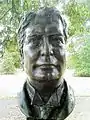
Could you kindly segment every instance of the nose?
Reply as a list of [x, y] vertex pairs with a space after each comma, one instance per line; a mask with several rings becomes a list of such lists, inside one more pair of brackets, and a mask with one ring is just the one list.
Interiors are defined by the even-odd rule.
[[46, 35], [45, 37], [44, 35], [43, 40], [41, 53], [42, 56], [45, 56], [46, 60], [49, 60], [51, 58], [49, 57], [53, 55], [52, 47], [50, 43], [49, 44], [49, 39]]

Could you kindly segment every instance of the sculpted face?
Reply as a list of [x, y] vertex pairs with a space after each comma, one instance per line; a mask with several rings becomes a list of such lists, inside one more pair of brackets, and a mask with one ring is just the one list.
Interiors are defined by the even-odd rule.
[[43, 82], [55, 80], [55, 81], [60, 79], [64, 71], [65, 67], [65, 43], [63, 29], [63, 25], [61, 21], [58, 17], [55, 16], [51, 21], [51, 18], [49, 17], [45, 17], [47, 16], [39, 17], [37, 14], [37, 16], [32, 24], [28, 26], [26, 30], [25, 31], [25, 40], [23, 49], [24, 55], [24, 68], [27, 74], [29, 79], [31, 80], [40, 81], [38, 82]]

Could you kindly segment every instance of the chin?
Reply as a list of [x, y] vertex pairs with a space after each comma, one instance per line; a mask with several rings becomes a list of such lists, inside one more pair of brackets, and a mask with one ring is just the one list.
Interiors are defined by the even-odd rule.
[[54, 69], [50, 68], [39, 68], [41, 69], [38, 68], [36, 69], [32, 72], [32, 78], [30, 78], [38, 81], [46, 81], [59, 80], [61, 76], [61, 74], [60, 70], [53, 68]]
[[58, 81], [60, 78], [60, 74], [56, 75], [58, 76], [53, 76], [52, 74], [48, 74], [46, 75], [42, 75], [38, 76], [40, 75], [32, 76], [32, 78], [30, 79], [40, 82], [47, 82], [45, 83], [52, 81]]

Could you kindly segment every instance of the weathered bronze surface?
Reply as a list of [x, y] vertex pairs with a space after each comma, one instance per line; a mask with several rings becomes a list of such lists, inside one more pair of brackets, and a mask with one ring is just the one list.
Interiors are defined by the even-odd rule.
[[36, 12], [29, 12], [22, 20], [20, 24], [20, 27], [18, 32], [19, 38], [20, 51], [25, 72], [27, 73], [27, 79], [20, 94], [20, 108], [22, 112], [26, 115], [27, 120], [31, 120], [36, 119], [34, 120], [43, 119], [48, 120], [52, 119], [57, 120], [64, 120], [72, 111], [74, 107], [74, 98], [73, 91], [71, 87], [67, 85], [67, 83], [63, 77], [64, 69], [65, 71], [66, 62], [65, 47], [67, 39], [67, 25], [64, 19], [60, 13], [56, 8], [50, 8], [46, 7], [39, 10], [35, 13]]

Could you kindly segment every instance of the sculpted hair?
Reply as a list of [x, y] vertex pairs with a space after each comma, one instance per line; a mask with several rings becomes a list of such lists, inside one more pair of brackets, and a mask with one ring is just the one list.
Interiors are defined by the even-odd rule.
[[19, 28], [18, 31], [18, 42], [19, 46], [20, 54], [22, 58], [23, 61], [23, 48], [25, 37], [25, 30], [29, 25], [35, 18], [36, 14], [34, 12], [30, 12], [28, 13], [24, 16], [22, 18], [20, 22]]
[[41, 17], [46, 16], [54, 17], [53, 16], [55, 15], [60, 19], [63, 25], [63, 31], [65, 39], [66, 42], [67, 38], [67, 24], [65, 20], [61, 14], [60, 15], [60, 10], [59, 12], [56, 8], [50, 7], [52, 8], [47, 7], [45, 8], [41, 8], [39, 11], [35, 12], [30, 12], [28, 13], [24, 16], [23, 17], [21, 20], [20, 25], [18, 31], [18, 40], [20, 52], [22, 59], [23, 61], [23, 46], [25, 38], [25, 30], [30, 24], [34, 25], [33, 24], [37, 16]]

